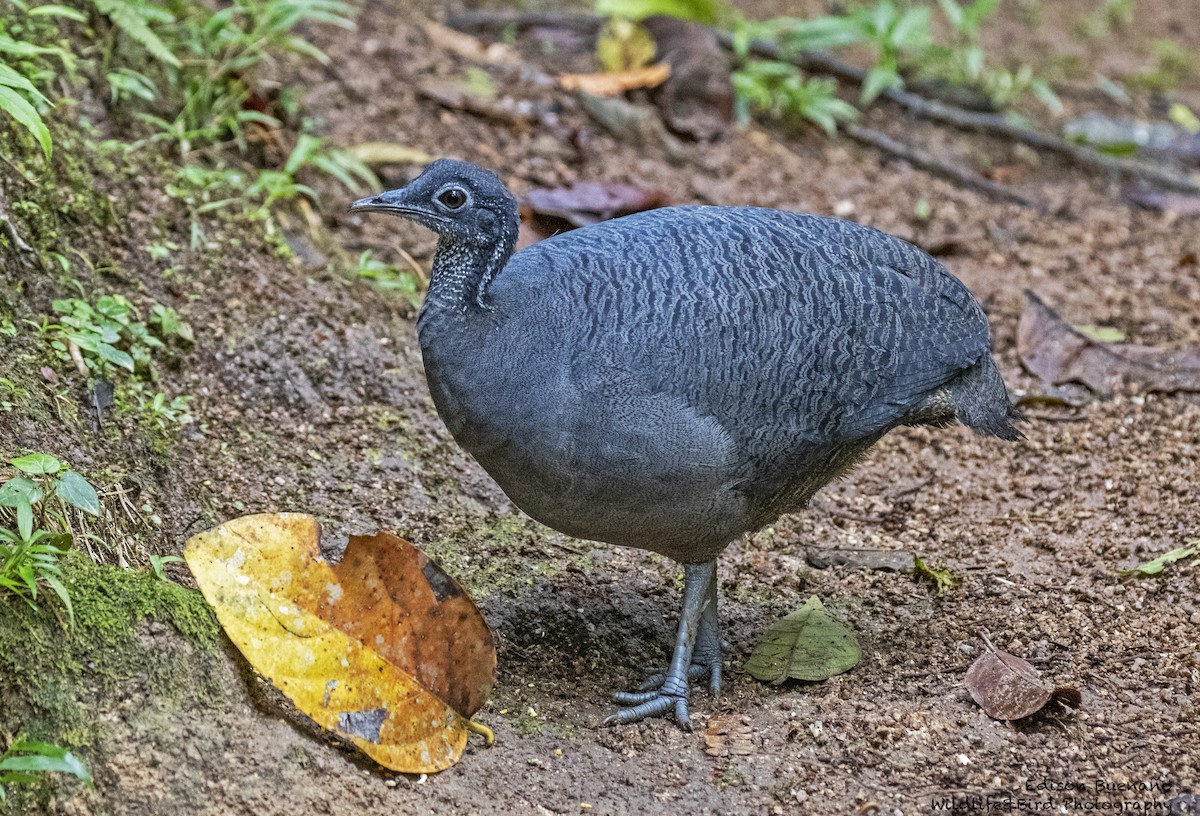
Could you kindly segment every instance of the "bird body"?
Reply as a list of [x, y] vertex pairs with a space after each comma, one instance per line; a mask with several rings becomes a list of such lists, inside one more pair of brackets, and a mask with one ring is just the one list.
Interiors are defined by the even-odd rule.
[[[677, 207], [651, 211], [550, 238], [515, 254], [488, 286], [482, 309], [466, 310], [431, 299], [419, 319], [420, 340], [432, 397], [456, 440], [478, 460], [522, 511], [571, 536], [654, 550], [687, 564], [708, 561], [733, 539], [797, 509], [851, 457], [889, 428], [912, 419], [949, 383], [943, 421], [952, 419], [956, 379], [975, 365], [991, 371], [986, 318], [964, 286], [927, 255], [894, 237], [846, 221], [750, 207]], [[1000, 402], [994, 420], [1003, 429], [1008, 404]]]
[[733, 539], [803, 507], [815, 491], [849, 466], [888, 430], [903, 424], [946, 425], [958, 419], [979, 431], [1008, 439], [1018, 438], [1004, 384], [990, 355], [987, 318], [966, 287], [933, 258], [897, 237], [837, 219], [750, 207], [673, 207], [633, 215], [555, 236], [514, 254], [516, 203], [496, 176], [469, 164], [441, 160], [404, 189], [357, 202], [354, 209], [392, 211], [438, 231], [441, 238], [418, 328], [428, 382], [437, 410], [458, 443], [473, 455], [521, 510], [568, 535], [657, 551], [686, 564], [684, 610], [672, 665], [659, 690], [617, 698], [632, 705], [615, 718], [627, 722], [674, 707], [677, 720], [687, 726], [688, 680], [706, 673], [720, 686], [714, 559]]

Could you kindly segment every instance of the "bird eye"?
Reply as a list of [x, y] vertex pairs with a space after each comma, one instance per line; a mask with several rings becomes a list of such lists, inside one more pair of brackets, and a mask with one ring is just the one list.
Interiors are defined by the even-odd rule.
[[458, 210], [466, 204], [467, 200], [467, 193], [458, 187], [451, 187], [438, 194], [437, 199], [442, 205], [451, 210]]

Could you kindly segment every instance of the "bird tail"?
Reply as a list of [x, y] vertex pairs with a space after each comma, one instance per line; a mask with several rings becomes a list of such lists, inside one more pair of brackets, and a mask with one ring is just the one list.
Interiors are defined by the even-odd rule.
[[1011, 441], [1021, 439], [1025, 436], [1013, 423], [1026, 421], [1024, 415], [1012, 402], [1000, 373], [991, 355], [985, 355], [980, 361], [965, 371], [948, 388], [953, 401], [955, 415], [965, 425], [980, 433]]

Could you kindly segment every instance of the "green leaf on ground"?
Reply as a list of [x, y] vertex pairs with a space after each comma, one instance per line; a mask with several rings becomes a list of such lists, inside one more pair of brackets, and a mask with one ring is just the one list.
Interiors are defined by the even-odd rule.
[[1089, 324], [1081, 324], [1071, 327], [1081, 334], [1095, 341], [1105, 343], [1120, 343], [1127, 341], [1127, 334], [1119, 328]]
[[789, 679], [817, 682], [845, 672], [857, 665], [861, 657], [860, 648], [852, 629], [829, 616], [819, 598], [812, 596], [801, 608], [789, 614], [768, 629], [746, 663], [746, 671], [760, 681], [780, 684]]
[[911, 574], [915, 580], [923, 580], [932, 583], [935, 587], [937, 597], [943, 596], [946, 590], [952, 588], [957, 584], [958, 580], [950, 569], [933, 567], [929, 566], [919, 557], [914, 557], [914, 564]]
[[1139, 565], [1129, 570], [1118, 570], [1123, 575], [1135, 575], [1139, 577], [1150, 577], [1160, 574], [1166, 566], [1190, 558], [1200, 558], [1200, 539], [1191, 541], [1187, 546], [1174, 549], [1152, 560]]

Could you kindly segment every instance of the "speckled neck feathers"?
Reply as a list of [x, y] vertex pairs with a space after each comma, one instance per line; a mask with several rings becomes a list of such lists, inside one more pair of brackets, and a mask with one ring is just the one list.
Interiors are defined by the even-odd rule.
[[516, 217], [514, 213], [512, 225], [501, 221], [496, 224], [498, 235], [489, 236], [490, 240], [482, 243], [468, 242], [444, 236], [439, 242], [434, 259], [427, 298], [427, 307], [440, 311], [451, 310], [464, 313], [471, 309], [486, 309], [487, 288], [508, 262], [516, 241]]

